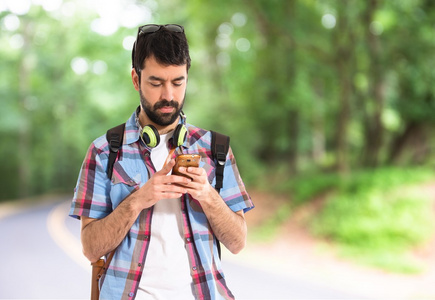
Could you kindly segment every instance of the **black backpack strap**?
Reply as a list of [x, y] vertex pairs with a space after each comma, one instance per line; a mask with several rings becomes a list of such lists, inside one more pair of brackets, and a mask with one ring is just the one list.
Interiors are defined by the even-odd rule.
[[124, 123], [112, 128], [107, 131], [106, 136], [109, 146], [110, 151], [109, 156], [107, 171], [106, 171], [109, 179], [111, 179], [113, 170], [113, 166], [116, 160], [118, 153], [119, 149], [122, 147], [125, 125], [125, 123]]
[[[211, 147], [212, 155], [216, 162], [216, 183], [215, 188], [219, 194], [223, 184], [224, 167], [226, 159], [227, 154], [229, 149], [230, 137], [211, 130], [212, 137], [211, 142]], [[219, 258], [221, 260], [221, 248], [219, 240], [216, 237], [217, 243], [217, 247]]]
[[211, 130], [212, 137], [211, 144], [212, 155], [216, 162], [216, 182], [215, 189], [219, 192], [222, 187], [223, 181], [223, 177], [224, 167], [226, 159], [227, 154], [229, 149], [230, 137]]

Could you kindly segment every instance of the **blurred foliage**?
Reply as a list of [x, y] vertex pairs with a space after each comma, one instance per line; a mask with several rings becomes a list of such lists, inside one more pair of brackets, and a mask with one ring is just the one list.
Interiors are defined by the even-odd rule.
[[[0, 6], [0, 98], [1, 171], [0, 199], [16, 198], [52, 191], [72, 191], [83, 157], [90, 142], [111, 127], [125, 121], [139, 103], [139, 98], [130, 81], [131, 49], [139, 25], [147, 23], [179, 23], [184, 25], [190, 42], [192, 59], [185, 111], [190, 123], [229, 134], [244, 180], [252, 184], [261, 184], [267, 171], [277, 169], [284, 184], [289, 180], [300, 181], [313, 174], [330, 178], [328, 174], [349, 174], [353, 170], [391, 166], [433, 165], [434, 159], [432, 127], [435, 122], [434, 73], [434, 30], [435, 10], [433, 1], [398, 1], [256, 0], [211, 2], [199, 0], [157, 2], [152, 0], [109, 1], [103, 5], [101, 1], [5, 1]], [[309, 188], [298, 197], [308, 197]]]
[[342, 181], [333, 196], [328, 197], [320, 214], [311, 220], [311, 226], [314, 233], [318, 235], [331, 240], [341, 245], [344, 254], [367, 263], [390, 270], [404, 272], [411, 272], [420, 271], [419, 266], [415, 262], [411, 262], [409, 258], [405, 259], [407, 251], [430, 240], [434, 235], [435, 221], [433, 209], [433, 200], [421, 186], [422, 182], [433, 182], [434, 178], [432, 170], [424, 169], [403, 169], [391, 168], [367, 172], [361, 171]]

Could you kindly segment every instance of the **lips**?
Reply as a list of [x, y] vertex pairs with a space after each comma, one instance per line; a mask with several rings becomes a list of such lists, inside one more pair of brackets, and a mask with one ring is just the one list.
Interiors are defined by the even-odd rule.
[[174, 111], [174, 107], [170, 106], [163, 106], [165, 107], [161, 107], [159, 110], [163, 113], [172, 113]]

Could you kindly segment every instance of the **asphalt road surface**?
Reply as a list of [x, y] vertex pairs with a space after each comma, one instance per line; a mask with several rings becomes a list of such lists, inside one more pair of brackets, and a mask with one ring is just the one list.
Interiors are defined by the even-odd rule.
[[[80, 222], [67, 216], [69, 208], [69, 200], [64, 198], [35, 206], [25, 206], [6, 214], [6, 206], [0, 206], [0, 239], [0, 299], [89, 299], [91, 266], [81, 253], [81, 247], [79, 238]], [[255, 268], [254, 264], [250, 266], [239, 264], [225, 260], [225, 253], [223, 253], [223, 264], [228, 284], [237, 299], [363, 299], [357, 295], [352, 295], [332, 289], [321, 284], [281, 274], [276, 274]]]

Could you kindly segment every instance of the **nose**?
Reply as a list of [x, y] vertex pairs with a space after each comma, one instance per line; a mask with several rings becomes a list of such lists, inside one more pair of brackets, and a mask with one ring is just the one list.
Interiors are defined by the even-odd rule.
[[162, 85], [161, 99], [163, 100], [164, 99], [170, 101], [174, 99], [174, 92], [173, 88], [171, 84], [166, 83]]

